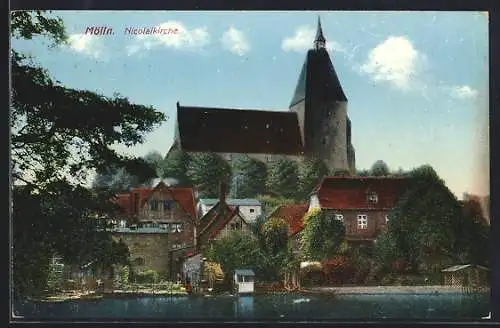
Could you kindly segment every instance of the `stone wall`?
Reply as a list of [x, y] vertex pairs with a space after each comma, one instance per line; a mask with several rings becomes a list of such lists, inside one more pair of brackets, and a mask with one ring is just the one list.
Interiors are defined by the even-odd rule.
[[169, 272], [169, 241], [168, 234], [164, 233], [138, 233], [130, 232], [128, 233], [114, 233], [114, 237], [117, 239], [122, 239], [124, 243], [128, 246], [130, 253], [130, 257], [132, 264], [132, 269], [137, 272], [149, 270], [157, 271], [161, 276], [168, 276]]

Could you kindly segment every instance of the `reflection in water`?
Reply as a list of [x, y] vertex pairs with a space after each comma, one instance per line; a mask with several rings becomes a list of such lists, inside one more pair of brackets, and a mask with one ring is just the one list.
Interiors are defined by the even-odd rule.
[[201, 297], [142, 297], [134, 299], [104, 299], [97, 301], [66, 302], [53, 304], [45, 303], [27, 303], [18, 305], [15, 310], [26, 319], [59, 319], [63, 320], [93, 318], [151, 319], [176, 320], [211, 319], [273, 319], [300, 320], [323, 319], [375, 319], [394, 318], [417, 319], [480, 319], [490, 312], [489, 297], [484, 295], [438, 294], [414, 295], [396, 294], [328, 296], [324, 295], [316, 295], [308, 297], [294, 294], [265, 295], [230, 297], [225, 296], [207, 298]]

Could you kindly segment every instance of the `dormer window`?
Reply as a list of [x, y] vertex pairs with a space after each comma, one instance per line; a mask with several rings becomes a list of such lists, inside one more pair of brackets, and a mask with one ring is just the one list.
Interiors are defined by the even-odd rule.
[[376, 193], [374, 192], [370, 192], [367, 197], [369, 202], [373, 204], [376, 204], [378, 201], [378, 197]]

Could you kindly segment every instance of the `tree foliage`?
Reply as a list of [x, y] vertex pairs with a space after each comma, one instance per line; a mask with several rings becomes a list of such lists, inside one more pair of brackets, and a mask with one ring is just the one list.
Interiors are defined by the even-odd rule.
[[266, 182], [266, 187], [268, 192], [276, 196], [281, 197], [295, 199], [298, 195], [298, 187], [299, 183], [298, 170], [298, 164], [294, 161], [283, 159], [279, 159], [273, 163], [268, 170], [268, 174]]
[[190, 160], [190, 156], [184, 150], [180, 149], [174, 149], [166, 155], [165, 159], [161, 164], [161, 178], [173, 178], [179, 181], [179, 185], [190, 185], [190, 180], [188, 176], [188, 171]]
[[314, 158], [305, 158], [301, 160], [299, 167], [299, 174], [300, 184], [299, 189], [301, 198], [306, 199], [308, 198], [308, 196], [316, 186], [320, 183], [322, 178], [328, 175], [328, 169], [323, 160], [318, 159]]
[[283, 219], [279, 218], [272, 218], [262, 225], [262, 233], [264, 237], [267, 253], [278, 253], [286, 250], [288, 245], [288, 225]]
[[221, 265], [223, 271], [227, 277], [232, 277], [234, 270], [239, 269], [251, 268], [258, 269], [264, 261], [264, 256], [258, 244], [256, 237], [247, 233], [236, 230], [219, 240], [214, 241], [207, 250], [206, 255], [208, 261], [218, 263]]
[[343, 223], [325, 212], [320, 210], [314, 210], [307, 214], [304, 220], [304, 227], [301, 238], [301, 251], [306, 259], [314, 261], [320, 261], [329, 259], [333, 257], [337, 254], [345, 239], [345, 227]]
[[374, 176], [386, 176], [390, 175], [390, 171], [388, 166], [385, 162], [381, 160], [377, 160], [372, 166], [370, 170], [371, 175]]
[[218, 197], [219, 192], [219, 188], [221, 181], [227, 181], [231, 174], [231, 167], [221, 156], [215, 153], [203, 153], [192, 157], [188, 171], [188, 175], [190, 179], [197, 188], [199, 192], [200, 197], [213, 198]]
[[234, 164], [233, 171], [237, 180], [235, 180], [235, 190], [234, 197], [239, 198], [252, 198], [265, 193], [265, 185], [267, 174], [267, 166], [262, 162], [252, 158], [247, 155], [244, 155], [237, 159]]
[[[89, 261], [93, 261], [104, 267], [128, 257], [123, 244], [113, 242], [109, 233], [99, 228], [92, 218], [94, 214], [112, 214], [115, 210], [109, 202], [109, 194], [91, 192], [81, 186], [90, 170], [102, 170], [112, 166], [121, 167], [145, 181], [156, 173], [144, 160], [118, 153], [112, 146], [116, 143], [131, 146], [144, 142], [144, 136], [165, 120], [165, 115], [150, 107], [130, 103], [127, 98], [119, 96], [107, 97], [88, 91], [72, 89], [52, 79], [47, 71], [13, 49], [11, 60], [12, 85], [11, 104], [11, 156], [15, 183], [24, 182], [27, 186], [14, 189], [13, 198], [14, 289], [21, 294], [25, 295], [42, 290], [47, 280], [48, 262], [54, 253], [62, 254], [66, 263], [79, 264]], [[27, 39], [43, 36], [50, 38], [57, 45], [67, 38], [61, 19], [49, 17], [45, 12], [12, 12], [12, 36]]]
[[396, 206], [389, 215], [388, 231], [378, 238], [376, 256], [385, 263], [386, 268], [396, 261], [404, 261], [413, 272], [424, 272], [437, 271], [448, 265], [455, 263], [476, 262], [481, 259], [476, 250], [478, 245], [487, 245], [487, 237], [481, 225], [464, 213], [463, 209], [460, 203], [432, 168], [426, 165], [409, 172], [409, 176], [412, 180], [410, 188], [399, 200]]

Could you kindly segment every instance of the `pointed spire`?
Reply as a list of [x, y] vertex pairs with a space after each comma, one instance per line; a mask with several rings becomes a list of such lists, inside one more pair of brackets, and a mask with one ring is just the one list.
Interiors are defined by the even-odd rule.
[[315, 49], [325, 48], [326, 40], [323, 34], [321, 23], [319, 15], [318, 16], [318, 20], [317, 31], [314, 43]]

